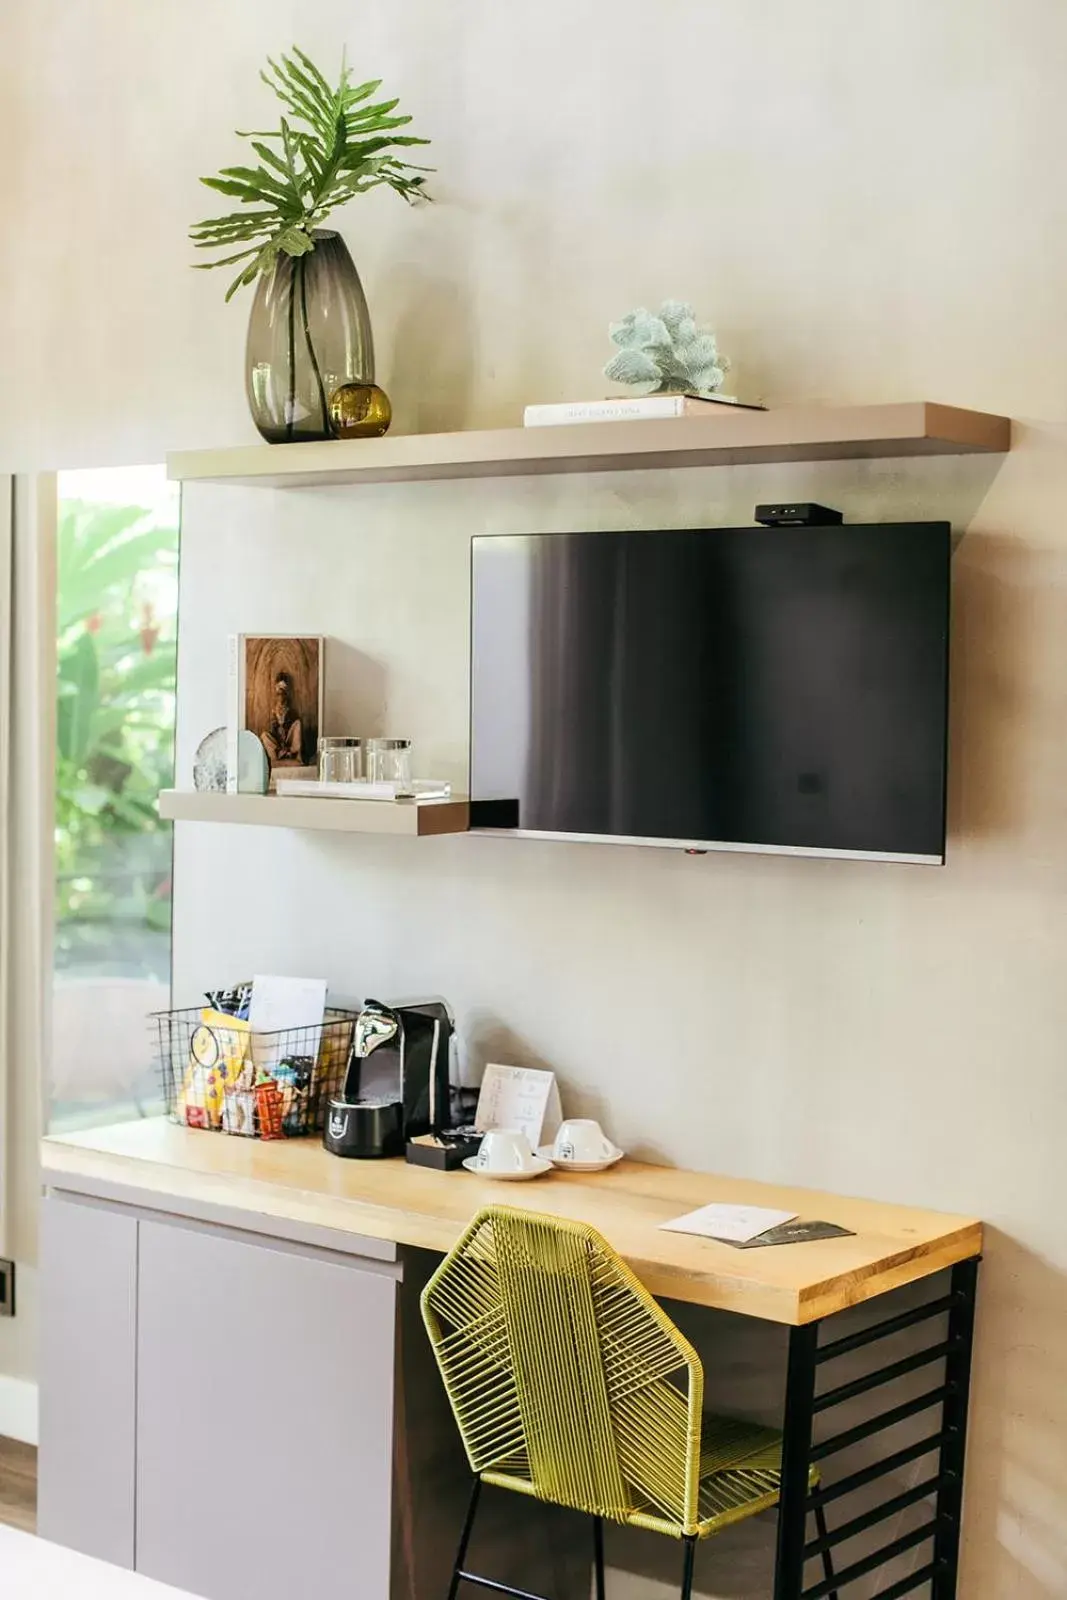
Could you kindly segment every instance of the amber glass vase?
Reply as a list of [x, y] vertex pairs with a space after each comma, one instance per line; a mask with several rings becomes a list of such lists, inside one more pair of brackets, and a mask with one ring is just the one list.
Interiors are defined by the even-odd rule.
[[263, 438], [272, 443], [331, 439], [330, 398], [345, 383], [374, 384], [373, 340], [368, 308], [356, 267], [342, 238], [333, 230], [314, 231], [315, 250], [298, 258], [280, 254], [272, 271], [259, 278], [250, 319], [246, 349], [246, 388], [253, 419]]

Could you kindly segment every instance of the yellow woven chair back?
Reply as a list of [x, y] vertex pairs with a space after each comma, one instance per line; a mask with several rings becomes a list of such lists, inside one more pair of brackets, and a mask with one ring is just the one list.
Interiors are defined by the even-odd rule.
[[651, 1518], [687, 1531], [697, 1525], [703, 1373], [697, 1354], [597, 1231], [583, 1224], [497, 1206], [481, 1211], [427, 1285], [422, 1298], [423, 1315], [473, 1472], [484, 1478], [558, 1504], [621, 1521]]

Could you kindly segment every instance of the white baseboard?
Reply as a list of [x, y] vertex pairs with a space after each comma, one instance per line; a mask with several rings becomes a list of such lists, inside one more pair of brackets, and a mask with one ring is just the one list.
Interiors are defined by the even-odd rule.
[[38, 1441], [38, 1390], [36, 1382], [0, 1374], [0, 1437], [6, 1437], [35, 1446]]

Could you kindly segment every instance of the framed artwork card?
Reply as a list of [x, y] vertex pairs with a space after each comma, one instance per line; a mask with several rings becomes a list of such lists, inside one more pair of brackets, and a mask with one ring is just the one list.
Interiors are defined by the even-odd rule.
[[244, 634], [231, 636], [228, 732], [228, 788], [235, 793], [238, 787], [238, 737], [245, 729], [257, 735], [268, 758], [271, 788], [279, 775], [300, 776], [317, 766], [317, 750], [323, 715], [325, 640], [320, 636]]

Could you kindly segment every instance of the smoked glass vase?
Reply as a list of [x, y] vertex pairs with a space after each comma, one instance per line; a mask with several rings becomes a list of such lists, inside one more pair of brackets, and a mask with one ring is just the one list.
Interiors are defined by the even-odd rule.
[[272, 271], [258, 279], [249, 325], [246, 349], [246, 388], [253, 419], [263, 438], [272, 443], [331, 439], [330, 398], [343, 383], [374, 383], [373, 339], [368, 308], [356, 267], [342, 238], [333, 230], [314, 231], [315, 250], [298, 258], [280, 254]]

